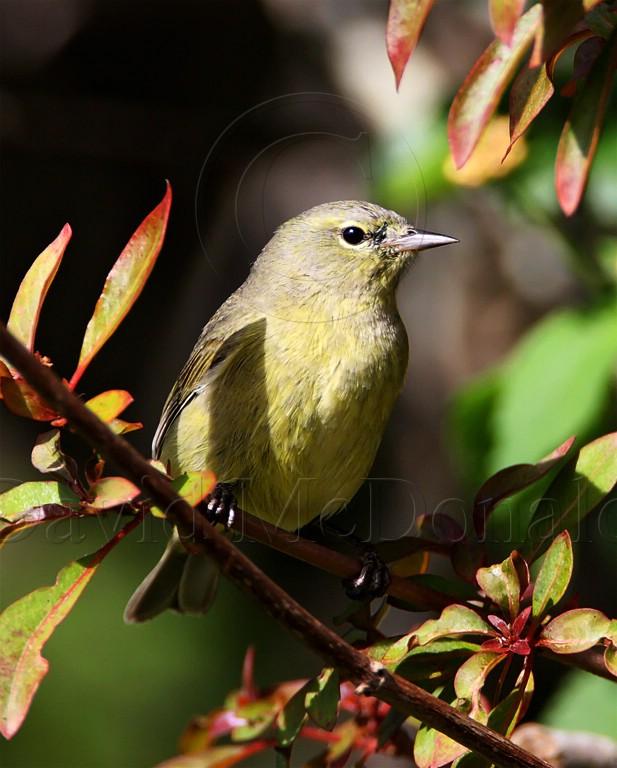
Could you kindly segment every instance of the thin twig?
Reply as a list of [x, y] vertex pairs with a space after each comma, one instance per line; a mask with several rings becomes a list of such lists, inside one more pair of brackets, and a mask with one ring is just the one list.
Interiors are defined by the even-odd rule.
[[158, 506], [167, 510], [169, 519], [184, 533], [194, 536], [192, 551], [205, 552], [219, 564], [223, 573], [244, 591], [256, 597], [270, 614], [320, 656], [329, 665], [336, 667], [344, 678], [350, 679], [364, 691], [390, 704], [399, 711], [415, 717], [504, 768], [548, 768], [548, 764], [521, 749], [505, 738], [466, 716], [398, 675], [391, 674], [345, 641], [295, 601], [225, 537], [217, 532], [213, 527], [173, 490], [167, 478], [159, 472], [132, 446], [114, 433], [68, 389], [52, 371], [44, 366], [0, 324], [0, 352], [49, 403], [95, 448], [107, 459], [113, 461], [128, 478], [139, 484]]

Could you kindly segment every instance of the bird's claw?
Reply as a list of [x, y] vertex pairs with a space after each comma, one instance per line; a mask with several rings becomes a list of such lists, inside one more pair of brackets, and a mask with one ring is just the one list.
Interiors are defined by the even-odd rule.
[[383, 596], [386, 592], [391, 582], [391, 575], [387, 566], [374, 549], [367, 549], [362, 555], [362, 567], [359, 574], [353, 578], [344, 580], [343, 584], [347, 597], [353, 600], [364, 601]]
[[227, 531], [233, 526], [236, 514], [236, 500], [229, 487], [223, 484], [217, 484], [212, 492], [203, 501], [202, 506], [206, 519], [212, 524], [222, 524]]

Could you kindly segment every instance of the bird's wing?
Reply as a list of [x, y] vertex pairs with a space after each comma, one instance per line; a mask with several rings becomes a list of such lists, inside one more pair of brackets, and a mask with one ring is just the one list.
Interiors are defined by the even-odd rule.
[[235, 329], [225, 327], [227, 323], [213, 323], [208, 325], [192, 351], [169, 395], [164, 405], [160, 421], [152, 441], [152, 454], [154, 458], [159, 458], [163, 444], [170, 428], [178, 418], [185, 407], [207, 387], [209, 375], [213, 370], [231, 361], [254, 339], [257, 333], [263, 333], [263, 321], [256, 321]]

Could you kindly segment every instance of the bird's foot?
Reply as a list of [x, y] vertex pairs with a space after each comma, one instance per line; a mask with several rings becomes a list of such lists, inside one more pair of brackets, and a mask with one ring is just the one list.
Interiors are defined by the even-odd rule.
[[222, 524], [226, 531], [230, 529], [234, 522], [237, 509], [237, 505], [235, 497], [229, 487], [223, 483], [218, 483], [212, 492], [205, 497], [200, 506], [207, 520], [213, 525], [218, 524]]
[[344, 580], [343, 584], [347, 597], [353, 600], [364, 601], [383, 596], [386, 592], [391, 582], [390, 570], [374, 549], [370, 548], [364, 551], [362, 555], [362, 567], [359, 574], [353, 578]]

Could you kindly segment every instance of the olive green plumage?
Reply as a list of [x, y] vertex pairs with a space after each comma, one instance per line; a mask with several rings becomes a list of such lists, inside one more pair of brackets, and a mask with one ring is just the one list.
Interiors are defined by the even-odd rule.
[[[349, 201], [320, 205], [283, 224], [260, 254], [244, 284], [225, 302], [206, 325], [167, 400], [153, 443], [153, 454], [168, 465], [173, 476], [189, 470], [212, 469], [219, 481], [230, 484], [241, 508], [287, 530], [295, 530], [317, 517], [334, 513], [352, 498], [369, 472], [389, 416], [404, 379], [408, 356], [407, 336], [396, 307], [395, 288], [416, 250], [453, 241], [446, 237], [415, 232], [400, 215], [368, 203]], [[173, 540], [160, 563], [128, 604], [126, 620], [141, 621], [169, 606], [192, 613], [206, 610], [214, 594], [215, 570], [205, 558], [180, 568], [187, 556], [177, 540]], [[186, 578], [190, 570], [206, 571], [202, 587]]]

